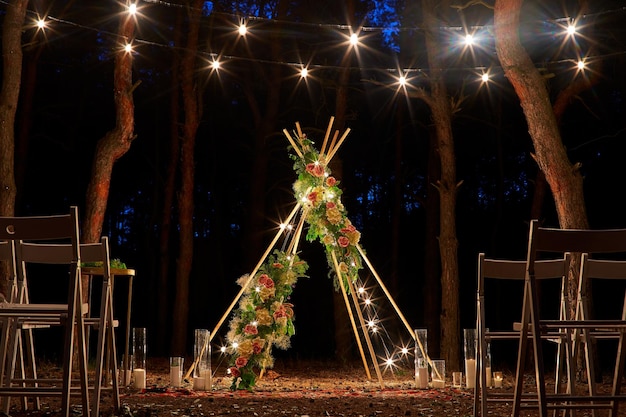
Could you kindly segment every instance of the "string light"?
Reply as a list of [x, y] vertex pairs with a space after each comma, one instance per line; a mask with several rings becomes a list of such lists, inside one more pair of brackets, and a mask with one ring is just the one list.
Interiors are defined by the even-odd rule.
[[41, 30], [45, 29], [46, 25], [46, 21], [42, 18], [41, 18], [37, 20], [36, 23], [37, 28]]
[[[311, 26], [351, 32], [348, 43], [355, 48], [361, 41], [358, 36], [358, 32], [370, 32], [387, 30], [383, 27], [372, 27], [362, 26], [355, 32], [349, 25], [323, 24], [316, 24], [304, 22], [291, 22], [284, 22], [292, 25]], [[250, 61], [303, 67], [299, 73], [302, 79], [309, 75], [309, 69], [297, 63], [278, 62], [261, 59], [247, 58], [232, 56], [227, 58]], [[568, 22], [564, 29], [564, 34], [571, 38], [579, 32], [573, 18], [557, 18], [546, 21], [550, 23]], [[483, 31], [487, 33], [492, 32], [492, 28], [486, 24], [482, 26], [473, 26], [474, 33], [466, 33], [464, 41], [467, 46], [477, 45], [476, 32]], [[249, 16], [241, 20], [237, 29], [240, 36], [245, 36], [248, 32], [246, 21], [255, 20], [276, 22], [278, 20], [254, 16]], [[113, 36], [118, 34], [108, 33], [100, 28], [90, 27], [48, 16], [51, 21], [57, 22], [99, 32]], [[603, 14], [620, 13], [625, 12], [626, 8], [622, 8], [584, 15], [579, 19], [586, 19]], [[181, 7], [181, 5], [160, 0], [144, 0], [144, 2], [169, 7]], [[375, 68], [351, 67], [350, 69], [359, 71], [374, 70], [390, 72], [395, 72], [399, 70]], [[134, 39], [135, 43], [141, 43], [169, 48], [172, 46], [139, 39]], [[396, 78], [396, 82], [402, 87], [406, 85], [408, 81], [407, 75], [401, 75]], [[138, 14], [137, 3], [129, 3], [128, 10], [129, 14]], [[399, 27], [396, 31], [410, 31], [423, 30], [419, 27]], [[540, 65], [561, 64], [565, 60], [544, 62]], [[40, 30], [48, 25], [41, 20], [37, 20], [37, 26]], [[459, 27], [444, 27], [443, 30], [464, 31]], [[215, 15], [234, 16], [234, 14], [211, 11]], [[219, 69], [220, 64], [216, 62], [210, 66], [213, 71]], [[469, 70], [475, 70], [479, 68], [464, 68], [459, 67], [453, 68], [460, 71]], [[595, 56], [596, 60], [607, 56], [616, 55], [616, 52], [611, 54]], [[421, 68], [411, 68], [404, 71], [415, 71], [424, 72]], [[332, 66], [315, 65], [315, 67], [326, 68], [339, 68]], [[124, 51], [131, 52], [131, 47], [127, 46]], [[8, 4], [6, 0], [0, 0], [0, 3]], [[626, 50], [618, 53], [625, 54]], [[484, 76], [480, 79], [485, 82]]]
[[132, 45], [129, 43], [124, 46], [124, 51], [127, 53], [131, 53], [132, 51]]

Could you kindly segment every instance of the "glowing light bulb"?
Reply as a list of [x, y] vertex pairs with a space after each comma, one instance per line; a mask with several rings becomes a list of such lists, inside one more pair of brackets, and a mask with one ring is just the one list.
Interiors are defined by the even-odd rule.
[[251, 321], [251, 325], [256, 327], [257, 325], [258, 327], [258, 322], [257, 321], [253, 321], [252, 323]]
[[486, 82], [489, 81], [489, 74], [485, 73], [484, 72], [481, 76], [481, 80], [482, 82]]
[[354, 46], [355, 46], [359, 43], [358, 36], [356, 33], [352, 33], [350, 37], [350, 44]]
[[580, 70], [586, 69], [585, 68], [585, 64], [583, 60], [579, 60], [577, 64], [577, 68]]
[[44, 29], [46, 27], [46, 23], [44, 19], [38, 19], [36, 23], [38, 29]]
[[400, 86], [404, 86], [406, 83], [406, 77], [404, 76], [400, 76], [398, 81], [399, 81]]
[[127, 43], [124, 47], [125, 52], [128, 53], [132, 52], [132, 45], [129, 43], [128, 45]]
[[211, 62], [211, 68], [214, 70], [219, 70], [219, 69], [221, 65], [219, 61], [216, 60]]
[[237, 342], [233, 342], [232, 345], [233, 348], [236, 349], [238, 348], [238, 344]]
[[392, 366], [394, 362], [392, 358], [387, 358], [385, 362], [386, 366]]
[[246, 25], [242, 23], [239, 27], [238, 30], [239, 35], [244, 36], [247, 34], [247, 29]]
[[401, 350], [402, 354], [404, 355], [408, 354], [408, 348], [404, 347]]
[[128, 13], [131, 15], [135, 15], [137, 11], [137, 7], [136, 3], [131, 3], [128, 8]]
[[369, 298], [365, 300], [365, 304], [368, 306], [371, 305], [372, 302], [371, 299], [370, 300]]
[[365, 292], [365, 291], [364, 287], [359, 287], [358, 290], [359, 293], [361, 294]]
[[576, 26], [573, 24], [569, 24], [567, 27], [566, 32], [568, 36], [572, 36], [576, 34]]
[[222, 353], [226, 353], [227, 349], [226, 346], [222, 346], [221, 348], [220, 346], [220, 350]]
[[261, 288], [258, 286], [256, 288], [255, 286], [255, 290], [258, 294], [259, 293]]
[[308, 75], [308, 69], [306, 68], [302, 68], [300, 72], [300, 74], [302, 78], [306, 78]]
[[468, 46], [472, 46], [475, 42], [474, 36], [471, 34], [467, 34], [464, 39], [464, 43]]

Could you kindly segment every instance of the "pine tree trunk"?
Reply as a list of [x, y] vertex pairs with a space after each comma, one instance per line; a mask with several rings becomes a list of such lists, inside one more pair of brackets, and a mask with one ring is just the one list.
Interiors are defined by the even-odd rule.
[[203, 0], [193, 0], [188, 8], [189, 14], [189, 29], [185, 51], [181, 62], [182, 94], [185, 118], [181, 148], [181, 186], [178, 196], [180, 238], [179, 254], [176, 271], [176, 286], [173, 310], [173, 320], [174, 324], [171, 348], [171, 353], [177, 355], [185, 354], [188, 329], [189, 303], [189, 284], [193, 255], [193, 227], [195, 163], [194, 159], [195, 141], [201, 113], [198, 96], [199, 96], [198, 86], [195, 78], [196, 60], [198, 45], [199, 27]]

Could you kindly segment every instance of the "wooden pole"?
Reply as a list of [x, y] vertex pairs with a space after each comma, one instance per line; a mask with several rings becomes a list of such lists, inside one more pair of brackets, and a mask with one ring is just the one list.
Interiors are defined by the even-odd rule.
[[323, 142], [322, 146], [320, 150], [320, 156], [324, 155], [325, 150], [331, 130], [332, 130], [332, 126], [334, 122], [334, 116], [331, 116], [330, 120]]
[[333, 150], [329, 150], [329, 153], [326, 162], [328, 164], [335, 154], [347, 136], [350, 132], [350, 128], [347, 128], [346, 130], [340, 139], [332, 149]]
[[367, 361], [362, 345], [358, 331], [346, 292], [342, 282], [341, 274], [337, 260], [334, 251], [331, 251], [331, 254], [335, 270], [339, 283], [346, 307], [350, 320], [356, 340], [363, 363], [368, 379], [371, 379], [371, 374], [368, 366]]
[[[277, 233], [260, 260], [251, 273], [239, 292], [234, 299], [209, 336], [209, 342], [210, 342], [221, 326], [236, 304], [247, 288], [254, 277], [254, 276], [265, 260], [275, 245], [282, 233], [284, 233], [284, 228], [281, 228]], [[300, 208], [302, 204], [298, 203], [296, 205], [285, 221], [287, 224]]]
[[302, 153], [292, 138], [287, 130], [288, 129], [283, 129], [283, 132], [296, 152], [299, 156], [301, 158], [303, 158], [303, 154]]
[[384, 385], [379, 365], [370, 339], [360, 307], [359, 303], [354, 286], [353, 282], [349, 279], [347, 279], [349, 287], [352, 297], [355, 308], [361, 325], [362, 331], [368, 347], [372, 361], [380, 383], [381, 389], [384, 389]]

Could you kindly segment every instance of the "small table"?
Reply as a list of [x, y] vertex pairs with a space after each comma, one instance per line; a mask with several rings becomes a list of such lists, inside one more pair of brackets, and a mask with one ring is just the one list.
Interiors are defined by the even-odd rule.
[[[115, 277], [119, 276], [128, 278], [128, 287], [126, 315], [126, 328], [123, 367], [124, 376], [122, 381], [126, 381], [130, 373], [129, 352], [130, 336], [132, 289], [135, 274], [135, 270], [133, 269], [111, 268], [111, 291], [113, 294]], [[102, 267], [81, 267], [81, 275], [103, 275], [104, 271]]]

